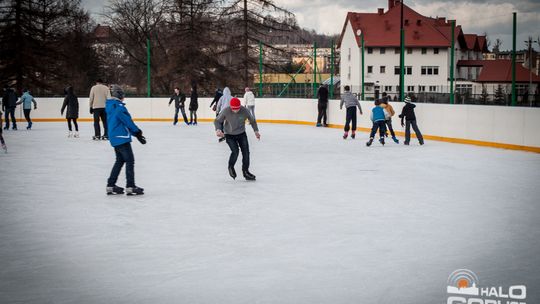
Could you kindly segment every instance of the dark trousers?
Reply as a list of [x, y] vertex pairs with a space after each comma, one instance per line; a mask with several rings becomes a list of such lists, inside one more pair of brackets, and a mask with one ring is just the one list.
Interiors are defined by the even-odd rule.
[[7, 128], [9, 128], [10, 119], [9, 119], [11, 115], [11, 118], [13, 127], [16, 128], [16, 126], [15, 111], [16, 107], [10, 107], [5, 109], [5, 121], [6, 119], [5, 126]]
[[349, 126], [352, 121], [352, 131], [355, 132], [357, 128], [357, 118], [356, 107], [349, 107], [347, 108], [346, 109], [346, 121], [344, 129], [345, 132], [348, 132], [350, 130]]
[[374, 137], [377, 132], [378, 129], [379, 131], [380, 137], [383, 138], [386, 131], [386, 127], [385, 122], [386, 121], [383, 120], [379, 121], [373, 122], [373, 124], [370, 135], [370, 138], [374, 138]]
[[323, 123], [323, 124], [327, 124], [327, 105], [325, 102], [324, 104], [319, 102], [318, 105], [318, 111], [317, 124], [321, 124], [321, 120]]
[[423, 143], [423, 137], [417, 125], [416, 120], [408, 120], [406, 121], [405, 132], [405, 144], [408, 144], [410, 141], [410, 132], [411, 124], [416, 136], [420, 143]]
[[0, 143], [3, 145], [5, 145], [5, 141], [4, 140], [1, 126], [2, 124], [2, 119], [0, 114]]
[[117, 181], [119, 175], [124, 164], [126, 164], [126, 187], [135, 187], [134, 172], [134, 156], [130, 142], [124, 144], [114, 147], [115, 152], [116, 156], [116, 160], [111, 172], [110, 176], [108, 179], [107, 186], [111, 187], [115, 185]]
[[72, 121], [74, 125], [75, 126], [75, 130], [78, 131], [78, 127], [77, 118], [67, 118], [68, 126], [69, 131], [72, 131]]
[[228, 166], [233, 168], [235, 164], [239, 155], [239, 149], [241, 150], [242, 156], [242, 171], [248, 171], [250, 163], [250, 158], [248, 138], [245, 132], [238, 135], [231, 135], [227, 134], [225, 135], [226, 141], [230, 148], [231, 152]]
[[103, 124], [104, 132], [104, 136], [108, 136], [107, 125], [107, 118], [105, 110], [105, 108], [95, 108], [97, 109], [93, 109], [94, 127], [96, 137], [101, 137], [101, 131], [99, 122], [101, 118], [101, 120]]
[[190, 109], [190, 123], [195, 123], [196, 125], [197, 121], [197, 114], [195, 109], [195, 111], [191, 111]]
[[31, 109], [23, 109], [24, 116], [29, 126], [32, 124], [31, 118], [30, 115]]
[[187, 116], [184, 107], [178, 107], [177, 109], [176, 107], [174, 118], [174, 124], [177, 124], [178, 120], [178, 114], [180, 110], [183, 117], [185, 123], [187, 124], [188, 122]]
[[386, 124], [387, 128], [390, 132], [392, 137], [394, 138], [395, 137], [395, 133], [392, 126], [392, 120], [390, 119], [388, 120], [386, 120]]

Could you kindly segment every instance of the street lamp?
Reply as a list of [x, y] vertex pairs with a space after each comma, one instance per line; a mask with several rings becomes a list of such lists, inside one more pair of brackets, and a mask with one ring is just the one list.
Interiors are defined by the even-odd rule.
[[533, 43], [537, 43], [539, 41], [533, 41], [531, 36], [527, 39], [529, 40], [524, 42], [528, 45], [529, 61], [529, 78], [528, 95], [528, 99], [530, 99], [530, 105], [532, 108], [532, 101], [533, 99], [531, 98], [532, 80], [532, 45]]

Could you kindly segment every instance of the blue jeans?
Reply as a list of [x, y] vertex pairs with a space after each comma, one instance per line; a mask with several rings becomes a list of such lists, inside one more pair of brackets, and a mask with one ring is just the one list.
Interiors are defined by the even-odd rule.
[[176, 108], [174, 118], [174, 124], [177, 124], [178, 120], [178, 114], [180, 110], [183, 117], [185, 123], [186, 123], [187, 125], [188, 121], [186, 114], [185, 109], [184, 107], [178, 107], [180, 108]]
[[130, 142], [114, 147], [116, 156], [116, 161], [113, 167], [109, 178], [106, 186], [111, 187], [115, 185], [124, 163], [126, 164], [126, 187], [135, 187], [134, 172], [134, 156]]

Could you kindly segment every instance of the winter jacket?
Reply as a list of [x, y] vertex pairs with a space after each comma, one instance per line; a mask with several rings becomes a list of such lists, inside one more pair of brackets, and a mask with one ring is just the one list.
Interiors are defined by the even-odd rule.
[[328, 97], [329, 93], [327, 88], [324, 86], [323, 86], [318, 89], [317, 94], [318, 102], [322, 104], [327, 104], [328, 102]]
[[372, 109], [371, 118], [372, 122], [385, 121], [386, 119], [389, 115], [387, 111], [382, 107], [378, 106], [377, 106]]
[[190, 99], [189, 110], [192, 111], [197, 111], [198, 107], [198, 95], [196, 90], [193, 90], [191, 93]]
[[89, 104], [90, 108], [94, 109], [105, 108], [105, 104], [107, 99], [111, 98], [110, 91], [108, 87], [102, 84], [95, 84], [91, 89], [89, 97]]
[[227, 87], [225, 87], [223, 91], [223, 94], [219, 100], [217, 106], [217, 112], [220, 113], [226, 108], [230, 106], [230, 101], [232, 98], [230, 89]]
[[176, 109], [177, 108], [184, 108], [185, 106], [186, 95], [181, 92], [178, 94], [175, 93], [170, 99], [169, 104], [169, 105], [171, 104], [174, 99]]
[[27, 91], [26, 93], [25, 91], [21, 97], [21, 98], [17, 104], [23, 104], [23, 109], [27, 110], [32, 109], [32, 102], [36, 108], [37, 106], [37, 104], [33, 96]]
[[73, 94], [68, 94], [64, 99], [64, 101], [61, 110], [62, 114], [67, 107], [66, 115], [66, 119], [77, 119], [79, 115], [79, 104], [77, 96]]
[[255, 97], [253, 92], [249, 91], [244, 94], [244, 106], [255, 106]]
[[5, 90], [2, 98], [2, 109], [4, 110], [7, 108], [13, 108], [17, 106], [17, 95], [13, 89], [9, 88], [10, 89]]
[[106, 109], [108, 129], [108, 133], [110, 144], [114, 147], [133, 141], [131, 139], [131, 135], [139, 132], [140, 130], [134, 123], [124, 103], [119, 100], [120, 99], [112, 98], [106, 101]]
[[210, 105], [210, 107], [214, 106], [215, 104], [217, 109], [217, 104], [219, 100], [223, 94], [221, 90], [219, 89], [217, 89], [215, 93], [214, 99], [212, 101]]
[[402, 112], [399, 116], [399, 118], [401, 118], [402, 123], [404, 119], [407, 121], [411, 121], [416, 120], [414, 109], [417, 106], [411, 103], [406, 103], [402, 110]]
[[387, 103], [386, 109], [390, 117], [387, 119], [391, 119], [391, 117], [395, 115], [395, 112], [392, 106], [390, 105], [392, 104]]
[[224, 130], [224, 133], [230, 135], [237, 135], [241, 134], [245, 132], [245, 120], [248, 119], [254, 131], [258, 133], [258, 127], [255, 119], [247, 108], [241, 106], [239, 111], [235, 114], [230, 107], [224, 109], [218, 116], [215, 120], [214, 123], [216, 130]]
[[341, 110], [344, 104], [346, 108], [353, 107], [357, 106], [360, 111], [361, 114], [362, 112], [361, 106], [358, 100], [350, 91], [347, 91], [342, 94], [341, 98], [340, 107]]

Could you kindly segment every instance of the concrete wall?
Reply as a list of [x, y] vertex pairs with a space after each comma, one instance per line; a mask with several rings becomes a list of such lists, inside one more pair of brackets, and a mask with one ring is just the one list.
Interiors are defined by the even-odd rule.
[[[527, 150], [540, 150], [540, 108], [535, 108], [463, 105], [437, 104], [417, 104], [416, 113], [420, 129], [427, 139], [432, 139], [456, 142], [479, 144], [486, 143], [497, 143], [486, 145], [506, 147], [513, 145], [520, 147], [533, 147]], [[312, 99], [257, 99], [256, 112], [257, 119], [263, 122], [296, 123], [305, 123], [314, 124], [317, 114], [317, 102]], [[134, 118], [140, 120], [171, 120], [174, 113], [174, 106], [167, 107], [168, 98], [127, 98], [126, 102], [128, 109]], [[59, 98], [36, 98], [39, 108], [31, 113], [36, 122], [50, 120], [61, 120], [60, 110], [63, 99]], [[328, 111], [329, 119], [328, 123], [333, 127], [339, 128], [344, 124], [345, 116], [345, 110], [339, 110], [339, 100], [331, 100]], [[215, 117], [215, 113], [209, 108], [211, 98], [202, 98], [199, 102], [198, 116], [204, 121], [209, 121]], [[372, 102], [361, 102], [365, 115], [359, 116], [358, 125], [364, 131], [370, 128], [369, 112], [373, 106]], [[80, 98], [80, 117], [84, 119], [90, 119], [88, 98]], [[395, 116], [394, 125], [395, 131], [404, 131], [399, 124], [399, 119]], [[396, 112], [400, 113], [403, 106], [401, 102], [392, 103]], [[17, 111], [17, 117], [22, 118], [22, 111], [18, 106]]]

